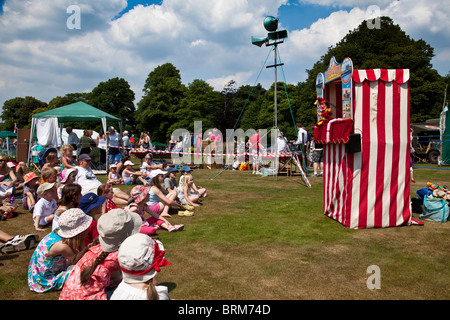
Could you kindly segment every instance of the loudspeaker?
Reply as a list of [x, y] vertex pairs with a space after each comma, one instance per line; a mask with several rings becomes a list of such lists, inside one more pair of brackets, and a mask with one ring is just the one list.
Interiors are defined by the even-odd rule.
[[345, 146], [346, 153], [352, 153], [361, 152], [361, 135], [359, 134], [350, 134], [349, 136], [349, 140], [347, 144]]

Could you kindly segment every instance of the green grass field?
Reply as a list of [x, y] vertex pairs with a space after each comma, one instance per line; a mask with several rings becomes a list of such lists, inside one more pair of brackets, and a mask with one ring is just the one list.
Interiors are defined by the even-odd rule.
[[[172, 266], [164, 267], [156, 279], [161, 283], [169, 286], [171, 298], [191, 300], [290, 300], [315, 299], [412, 299], [425, 300], [450, 298], [450, 275], [448, 245], [450, 223], [425, 222], [425, 226], [414, 226], [380, 229], [350, 230], [322, 214], [322, 178], [311, 178], [312, 188], [307, 188], [299, 176], [264, 177], [252, 175], [250, 171], [226, 171], [211, 181], [218, 170], [195, 170], [194, 175], [196, 184], [206, 187], [208, 196], [192, 217], [180, 217], [173, 213], [172, 224], [184, 223], [184, 232], [170, 233], [160, 230], [157, 236], [165, 245], [167, 259]], [[0, 256], [0, 299], [17, 299], [22, 300], [43, 299], [56, 300], [60, 292], [37, 294], [30, 291], [27, 285], [27, 266], [33, 250]], [[417, 182], [411, 185], [411, 195], [415, 198], [415, 191], [425, 186], [428, 181], [441, 184], [450, 184], [450, 171], [431, 169], [416, 169], [413, 176]], [[31, 214], [21, 211], [18, 217], [0, 223], [0, 229], [11, 234], [33, 233]], [[381, 289], [369, 290], [366, 282], [371, 275], [366, 269], [372, 265], [379, 266], [381, 276]], [[131, 190], [131, 186], [121, 186], [126, 190]], [[418, 213], [414, 213], [414, 218], [418, 219]], [[40, 239], [47, 233], [41, 232]]]

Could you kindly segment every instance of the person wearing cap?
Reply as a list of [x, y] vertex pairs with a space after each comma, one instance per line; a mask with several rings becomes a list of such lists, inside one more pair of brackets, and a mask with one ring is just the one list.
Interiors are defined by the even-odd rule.
[[140, 171], [135, 171], [133, 168], [133, 162], [129, 160], [126, 160], [124, 164], [125, 168], [122, 172], [122, 176], [125, 185], [139, 184], [141, 183], [145, 185], [149, 185], [149, 184], [145, 178], [145, 173]]
[[102, 213], [102, 207], [106, 200], [106, 196], [99, 196], [94, 193], [89, 193], [83, 196], [82, 196], [79, 202], [79, 208], [83, 210], [89, 216], [93, 217], [93, 220], [89, 228], [88, 235], [85, 240], [85, 244], [86, 246], [93, 242], [95, 238], [98, 238], [97, 222], [94, 218]]
[[39, 181], [39, 176], [38, 176], [33, 172], [28, 172], [24, 177], [24, 182], [23, 199], [22, 208], [31, 212], [33, 212], [35, 204], [40, 198], [37, 193], [38, 188], [40, 184]]
[[[154, 205], [150, 206], [147, 204], [149, 200], [149, 188], [142, 186], [136, 186], [131, 190], [130, 195], [130, 200], [128, 206], [124, 208], [126, 210], [130, 212], [134, 212], [138, 214], [141, 218], [143, 223], [140, 232], [148, 235], [152, 236], [156, 234], [157, 229], [163, 228], [169, 231], [169, 232], [180, 231], [184, 229], [184, 225], [177, 225], [173, 226], [168, 220], [162, 217], [161, 213], [164, 207], [162, 203], [158, 203]], [[146, 219], [145, 216], [146, 213], [150, 215], [150, 218]]]
[[119, 147], [121, 146], [122, 140], [120, 136], [116, 131], [114, 127], [110, 126], [108, 132], [108, 136], [107, 134], [109, 149], [109, 162], [110, 164], [115, 163], [117, 163], [121, 161], [121, 156]]
[[79, 166], [75, 168], [77, 168], [77, 173], [76, 177], [75, 182], [81, 185], [82, 189], [82, 195], [86, 194], [90, 192], [96, 192], [96, 190], [101, 183], [97, 178], [93, 172], [91, 168], [91, 164], [92, 158], [87, 154], [83, 154], [78, 157], [79, 162]]
[[164, 183], [164, 187], [169, 193], [172, 192], [176, 194], [177, 192], [178, 182], [176, 176], [176, 172], [177, 174], [178, 170], [172, 167], [170, 167], [166, 170], [167, 174], [165, 176]]
[[52, 223], [54, 218], [54, 214], [57, 208], [57, 203], [55, 199], [57, 195], [56, 194], [56, 183], [51, 183], [45, 182], [38, 187], [37, 193], [40, 198], [37, 202], [33, 211], [33, 215], [34, 225], [36, 231], [45, 231], [45, 227]]
[[180, 174], [179, 184], [181, 183], [181, 179], [184, 175], [191, 174], [189, 173], [193, 170], [188, 166], [183, 166], [180, 168], [181, 176]]
[[83, 241], [86, 236], [86, 231], [91, 223], [92, 217], [87, 216], [81, 209], [73, 208], [63, 212], [59, 219], [59, 227], [43, 238], [36, 248], [30, 260], [28, 271], [28, 285], [30, 290], [41, 293], [53, 290], [61, 290], [63, 287], [70, 273], [69, 266], [75, 264], [78, 257], [77, 255], [80, 250], [84, 249]]
[[107, 300], [121, 281], [121, 277], [120, 266], [118, 260], [118, 250], [123, 241], [130, 236], [139, 232], [142, 224], [141, 218], [135, 212], [128, 212], [122, 209], [114, 209], [104, 214], [99, 218], [97, 226], [99, 234], [98, 240], [91, 245], [76, 264], [66, 281], [65, 285], [59, 297], [60, 300]]
[[155, 275], [160, 271], [162, 266], [169, 266], [170, 264], [165, 258], [165, 252], [163, 244], [158, 240], [153, 239], [143, 234], [138, 233], [127, 238], [121, 245], [118, 252], [118, 259], [123, 279], [112, 295], [110, 300], [170, 300], [167, 287], [156, 285]]

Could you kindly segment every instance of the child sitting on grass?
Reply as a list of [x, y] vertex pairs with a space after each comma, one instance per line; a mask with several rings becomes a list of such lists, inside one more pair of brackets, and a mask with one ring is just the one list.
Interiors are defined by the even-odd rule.
[[33, 215], [34, 225], [36, 231], [45, 231], [45, 228], [52, 223], [54, 218], [54, 214], [57, 208], [57, 204], [55, 198], [56, 194], [56, 190], [55, 183], [47, 183], [47, 182], [40, 185], [37, 191], [38, 195], [42, 198], [37, 202], [33, 211]]
[[73, 168], [77, 166], [77, 164], [73, 156], [73, 152], [74, 150], [72, 145], [68, 144], [65, 145], [61, 147], [61, 152], [62, 156], [61, 159], [62, 165], [61, 169], [68, 169]]
[[49, 152], [46, 157], [45, 160], [46, 161], [44, 165], [43, 164], [42, 169], [49, 167], [54, 168], [58, 173], [61, 169], [61, 166], [58, 165], [58, 154], [54, 152]]
[[108, 175], [108, 184], [113, 185], [117, 185], [124, 184], [124, 180], [123, 179], [119, 174], [117, 170], [117, 164], [111, 164], [110, 167], [110, 171]]
[[84, 249], [83, 241], [86, 236], [86, 232], [91, 222], [92, 218], [84, 213], [81, 209], [74, 208], [64, 211], [61, 215], [59, 221], [59, 227], [42, 239], [30, 260], [28, 271], [28, 283], [30, 290], [40, 293], [62, 289], [71, 271], [70, 265], [74, 265], [79, 258], [78, 251]]
[[145, 178], [144, 179], [145, 175], [143, 172], [133, 170], [133, 165], [134, 165], [131, 161], [127, 160], [124, 164], [125, 168], [122, 172], [122, 175], [124, 182], [125, 185], [140, 184], [140, 183], [144, 185], [149, 185], [149, 184]]
[[[164, 206], [160, 202], [152, 206], [148, 206], [147, 203], [149, 199], [149, 188], [142, 186], [136, 186], [131, 190], [129, 204], [124, 210], [132, 212], [138, 213], [142, 219], [143, 223], [142, 225], [141, 232], [150, 236], [155, 235], [157, 229], [162, 228], [166, 229], [170, 232], [183, 230], [184, 226], [182, 225], [178, 225], [172, 226], [163, 216], [162, 218], [160, 214]], [[145, 213], [149, 213], [151, 217], [147, 219], [144, 218]]]
[[37, 193], [38, 188], [40, 184], [39, 181], [39, 177], [33, 172], [29, 172], [24, 176], [25, 182], [24, 180], [23, 201], [22, 208], [25, 210], [30, 210], [28, 211], [33, 212], [35, 204], [40, 198]]
[[193, 177], [190, 173], [182, 176], [180, 180], [180, 184], [178, 188], [178, 196], [182, 202], [183, 205], [188, 204], [194, 206], [199, 206], [200, 201], [200, 197], [204, 195], [206, 191], [204, 188], [199, 189], [195, 186]]
[[18, 205], [17, 203], [14, 203], [14, 199], [12, 198], [10, 193], [6, 193], [2, 200], [2, 204], [0, 207], [0, 220], [6, 220], [17, 216], [17, 213], [14, 211], [17, 209]]
[[116, 209], [118, 208], [114, 201], [113, 202], [114, 192], [112, 186], [108, 184], [104, 184], [106, 185], [100, 185], [97, 190], [97, 195], [100, 196], [105, 196], [106, 200], [102, 207], [102, 215], [110, 211], [111, 210]]
[[56, 230], [59, 226], [59, 221], [58, 223], [59, 218], [64, 211], [74, 208], [78, 208], [81, 197], [81, 185], [73, 183], [63, 185], [61, 192], [61, 196], [58, 202], [58, 207], [55, 212], [55, 214], [52, 225], [52, 230]]

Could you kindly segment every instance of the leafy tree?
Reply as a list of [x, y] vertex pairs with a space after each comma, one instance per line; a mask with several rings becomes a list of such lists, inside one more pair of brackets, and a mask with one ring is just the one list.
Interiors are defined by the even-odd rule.
[[35, 98], [30, 96], [26, 96], [25, 98], [19, 97], [5, 101], [3, 106], [3, 110], [2, 117], [4, 123], [3, 125], [3, 129], [10, 130], [12, 131], [14, 128], [14, 124], [17, 124], [18, 128], [31, 128], [31, 120], [34, 111], [39, 109], [44, 111], [47, 107], [47, 104]]
[[[415, 40], [406, 35], [399, 25], [395, 25], [392, 19], [388, 17], [381, 17], [381, 27], [376, 29], [369, 29], [365, 20], [355, 30], [351, 31], [334, 47], [330, 47], [327, 53], [320, 58], [308, 72], [308, 78], [305, 82], [305, 90], [312, 92], [306, 96], [314, 96], [314, 85], [317, 74], [327, 69], [330, 59], [334, 56], [337, 61], [342, 61], [347, 57], [351, 57], [355, 69], [373, 69], [378, 68], [389, 69], [410, 68], [411, 122], [421, 121], [438, 116], [443, 100], [445, 81], [432, 67], [431, 60], [434, 55], [434, 49], [423, 40]], [[308, 103], [313, 103], [313, 99]]]
[[220, 94], [213, 89], [210, 85], [203, 80], [196, 79], [191, 83], [190, 83], [185, 93], [185, 97], [180, 101], [180, 106], [174, 115], [175, 121], [169, 128], [170, 133], [177, 129], [186, 129], [193, 133], [194, 130], [194, 121], [202, 121], [203, 132], [204, 131], [211, 128], [214, 126], [212, 117], [210, 116], [213, 106], [220, 104]]
[[92, 91], [89, 95], [88, 103], [93, 106], [123, 120], [124, 129], [130, 130], [134, 129], [136, 125], [135, 116], [135, 108], [134, 104], [135, 96], [134, 92], [130, 89], [130, 85], [125, 79], [116, 77], [104, 82], [100, 82]]
[[[233, 119], [234, 123], [230, 128], [231, 129], [236, 125], [236, 128], [241, 128], [245, 131], [251, 128], [255, 129], [255, 124], [257, 124], [257, 120], [262, 102], [265, 94], [267, 90], [259, 83], [253, 87], [249, 85], [244, 85], [239, 88], [234, 95], [233, 102], [236, 107], [236, 111], [235, 116]], [[236, 124], [236, 120], [238, 123]]]
[[74, 103], [81, 101], [86, 103], [90, 103], [88, 101], [88, 97], [89, 93], [70, 93], [63, 96], [65, 97], [58, 96], [49, 101], [48, 108], [49, 110], [65, 106]]
[[167, 141], [170, 137], [169, 127], [174, 123], [176, 111], [180, 109], [180, 103], [185, 94], [186, 89], [181, 80], [180, 72], [170, 63], [166, 63], [156, 68], [149, 74], [144, 87], [144, 95], [138, 104], [137, 117], [137, 129], [141, 131], [149, 131], [153, 141]]

